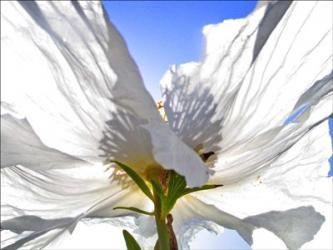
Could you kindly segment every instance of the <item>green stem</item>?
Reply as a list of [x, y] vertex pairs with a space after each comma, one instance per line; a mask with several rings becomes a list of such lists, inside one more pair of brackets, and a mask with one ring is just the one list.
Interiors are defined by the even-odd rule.
[[157, 230], [158, 235], [159, 249], [162, 250], [170, 250], [169, 234], [168, 233], [166, 222], [166, 217], [162, 212], [162, 206], [161, 201], [157, 194], [154, 191], [155, 209], [155, 219]]
[[169, 250], [170, 248], [168, 232], [167, 227], [165, 223], [165, 219], [160, 219], [155, 217], [156, 221], [157, 231], [158, 235], [158, 239], [160, 250]]

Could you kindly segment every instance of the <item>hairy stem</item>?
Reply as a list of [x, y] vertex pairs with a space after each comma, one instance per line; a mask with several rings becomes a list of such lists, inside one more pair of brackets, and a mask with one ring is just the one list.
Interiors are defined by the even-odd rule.
[[168, 230], [167, 228], [165, 215], [162, 212], [162, 205], [160, 199], [156, 193], [154, 191], [155, 209], [155, 219], [158, 236], [159, 249], [162, 250], [170, 250], [169, 237]]
[[157, 249], [162, 250], [170, 250], [170, 246], [168, 230], [166, 225], [165, 223], [165, 219], [161, 219], [155, 218], [156, 219], [156, 223], [158, 236], [158, 245]]

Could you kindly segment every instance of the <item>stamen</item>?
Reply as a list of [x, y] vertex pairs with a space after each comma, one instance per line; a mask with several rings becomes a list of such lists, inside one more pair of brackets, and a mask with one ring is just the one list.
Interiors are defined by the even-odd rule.
[[132, 181], [126, 173], [114, 163], [107, 163], [106, 165], [105, 163], [106, 168], [104, 172], [112, 171], [108, 178], [112, 182], [114, 181], [118, 183], [121, 187], [125, 188], [125, 187], [129, 186]]
[[165, 111], [164, 106], [164, 105], [163, 101], [158, 101], [157, 104], [157, 109], [159, 112], [162, 118], [165, 122], [168, 122], [168, 118]]
[[204, 153], [198, 153], [200, 157], [205, 164], [208, 168], [214, 168], [216, 160], [217, 160], [217, 156], [216, 156], [215, 152], [211, 151]]
[[207, 161], [211, 156], [215, 155], [215, 153], [211, 151], [209, 152], [200, 154], [201, 159], [205, 162], [207, 162]]

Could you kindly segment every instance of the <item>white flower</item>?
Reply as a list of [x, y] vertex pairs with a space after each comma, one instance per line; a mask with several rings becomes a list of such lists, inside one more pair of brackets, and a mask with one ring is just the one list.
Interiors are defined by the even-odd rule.
[[[144, 87], [137, 67], [130, 56], [122, 37], [110, 22], [99, 2], [22, 2], [1, 2], [1, 183], [1, 218], [3, 231], [2, 246], [40, 248], [48, 246], [65, 233], [73, 231], [78, 221], [84, 218], [110, 218], [124, 216], [124, 223], [130, 223], [130, 212], [112, 209], [117, 206], [148, 207], [149, 202], [135, 185], [118, 168], [106, 166], [113, 159], [129, 165], [143, 176], [158, 168], [173, 169], [185, 177], [189, 186], [201, 186], [208, 181], [225, 186], [189, 195], [178, 201], [173, 211], [175, 232], [181, 245], [184, 249], [198, 226], [213, 229], [215, 223], [237, 231], [248, 243], [260, 248], [287, 248], [332, 249], [332, 178], [327, 177], [331, 147], [326, 120], [332, 113], [332, 2], [275, 2], [258, 6], [255, 12], [244, 19], [226, 21], [220, 24], [205, 26], [204, 31], [207, 41], [204, 60], [199, 63], [191, 63], [172, 67], [162, 80], [165, 110], [168, 117], [168, 124], [162, 120], [151, 97]], [[134, 230], [145, 238], [145, 244], [155, 243], [154, 232], [147, 217], [138, 217], [135, 221], [141, 228]]]

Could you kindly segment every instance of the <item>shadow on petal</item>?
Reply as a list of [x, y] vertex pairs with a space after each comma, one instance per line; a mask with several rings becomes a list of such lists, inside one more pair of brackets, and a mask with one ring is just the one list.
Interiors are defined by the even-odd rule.
[[154, 164], [151, 141], [149, 133], [143, 128], [140, 126], [147, 123], [145, 119], [140, 119], [124, 111], [119, 110], [111, 113], [112, 119], [106, 122], [103, 134], [103, 138], [100, 142], [100, 146], [99, 148], [102, 152], [100, 156], [106, 159], [106, 161], [112, 160], [116, 160], [134, 168], [138, 168], [144, 171], [144, 167]]
[[[172, 81], [172, 88], [165, 89], [163, 95], [165, 99], [165, 110], [167, 114], [169, 126], [186, 144], [195, 150], [200, 153], [205, 153], [218, 150], [217, 143], [221, 141], [222, 137], [221, 133], [223, 120], [220, 118], [216, 118], [217, 106], [213, 97], [208, 88], [197, 88], [191, 89], [193, 84], [192, 84], [190, 79], [185, 76], [178, 77]], [[169, 71], [175, 77], [175, 72]]]
[[325, 220], [324, 216], [317, 212], [315, 210], [312, 206], [303, 206], [294, 209], [290, 209], [286, 211], [273, 211], [245, 218], [244, 221], [257, 227], [261, 227], [266, 229], [272, 232], [280, 238], [286, 245], [290, 249], [298, 249], [304, 244], [312, 240], [314, 236], [320, 229]]
[[[67, 230], [72, 233], [77, 222], [80, 217], [75, 218], [71, 218], [49, 219], [42, 219], [41, 217], [35, 216], [25, 215], [27, 216], [21, 216], [6, 220], [1, 223], [1, 230], [9, 230], [18, 234], [12, 238], [2, 240], [2, 246], [5, 245], [7, 240], [14, 240], [14, 243], [10, 243], [2, 249], [17, 249], [24, 246], [27, 242], [27, 244], [39, 238], [39, 242], [43, 247], [48, 245], [51, 241]], [[46, 234], [52, 231], [50, 238], [40, 238], [42, 235]], [[21, 237], [23, 232], [27, 232], [28, 231], [32, 232]]]

